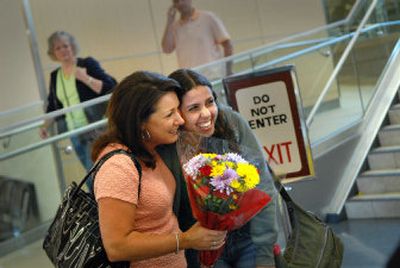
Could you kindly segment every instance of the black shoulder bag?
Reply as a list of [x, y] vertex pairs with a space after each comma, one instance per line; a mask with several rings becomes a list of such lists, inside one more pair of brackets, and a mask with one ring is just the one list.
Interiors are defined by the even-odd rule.
[[43, 244], [43, 248], [55, 267], [62, 268], [92, 268], [96, 267], [101, 268], [122, 268], [129, 267], [129, 262], [121, 262], [111, 263], [107, 258], [101, 239], [98, 221], [98, 207], [93, 193], [88, 193], [81, 189], [87, 180], [93, 175], [93, 179], [103, 163], [115, 154], [124, 154], [130, 156], [138, 171], [139, 177], [138, 195], [140, 194], [141, 180], [141, 167], [134, 155], [123, 150], [119, 149], [110, 152], [103, 156], [91, 169], [78, 185], [73, 181], [64, 194], [61, 204], [58, 209], [55, 217], [46, 234]]

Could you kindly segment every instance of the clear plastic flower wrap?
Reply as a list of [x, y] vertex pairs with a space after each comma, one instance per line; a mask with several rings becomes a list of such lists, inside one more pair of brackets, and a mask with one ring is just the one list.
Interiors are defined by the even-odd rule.
[[[190, 203], [193, 215], [203, 226], [210, 229], [231, 231], [240, 228], [249, 221], [269, 203], [271, 198], [263, 188], [265, 184], [259, 173], [259, 167], [265, 164], [265, 160], [257, 159], [257, 154], [251, 149], [225, 140], [212, 137], [202, 137], [183, 131], [177, 143], [177, 148], [185, 178]], [[223, 247], [216, 250], [200, 251], [200, 262], [206, 266], [212, 266], [223, 251]]]

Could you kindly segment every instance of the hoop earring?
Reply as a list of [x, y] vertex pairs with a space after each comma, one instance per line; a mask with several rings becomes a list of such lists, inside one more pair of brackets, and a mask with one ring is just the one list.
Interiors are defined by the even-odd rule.
[[145, 141], [147, 141], [151, 139], [151, 136], [148, 130], [146, 129], [144, 129], [141, 134], [142, 139]]

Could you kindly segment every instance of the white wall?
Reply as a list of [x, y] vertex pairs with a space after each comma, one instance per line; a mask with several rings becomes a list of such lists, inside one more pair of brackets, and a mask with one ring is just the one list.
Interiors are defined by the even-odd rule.
[[2, 0], [0, 3], [0, 34], [1, 38], [0, 45], [0, 77], [1, 85], [0, 112], [12, 109], [19, 106], [25, 106], [29, 104], [40, 100], [39, 91], [37, 85], [35, 74], [28, 41], [25, 30], [22, 14], [20, 9], [21, 5], [20, 1], [10, 0]]
[[[177, 68], [175, 54], [167, 55], [160, 53], [160, 43], [166, 19], [166, 10], [173, 0], [82, 0], [30, 0], [41, 58], [47, 80], [49, 71], [56, 65], [47, 57], [47, 38], [53, 31], [61, 29], [68, 31], [76, 36], [81, 46], [81, 56], [92, 55], [101, 61], [104, 68], [118, 79], [138, 69], [147, 69], [167, 74]], [[236, 53], [274, 41], [295, 33], [314, 28], [326, 24], [320, 0], [298, 0], [294, 1], [286, 0], [193, 0], [194, 7], [210, 10], [217, 14], [224, 22], [233, 39]], [[2, 39], [0, 46], [0, 80], [3, 94], [0, 100], [0, 112], [38, 102], [40, 98], [22, 14], [22, 0], [1, 0], [0, 5], [0, 32]]]
[[[164, 29], [166, 18], [166, 11], [173, 0], [88, 0], [84, 1], [76, 0], [65, 1], [57, 0], [31, 0], [32, 11], [39, 42], [42, 60], [46, 70], [51, 69], [52, 62], [48, 58], [46, 54], [46, 39], [55, 30], [64, 29], [74, 34], [81, 45], [83, 56], [91, 55], [102, 61], [104, 67], [119, 79], [138, 69], [147, 69], [167, 74], [177, 68], [175, 55], [160, 54], [160, 43]], [[320, 0], [297, 0], [295, 7], [291, 0], [193, 0], [194, 7], [213, 11], [222, 19], [231, 35], [237, 52], [256, 47], [292, 34], [326, 24]]]

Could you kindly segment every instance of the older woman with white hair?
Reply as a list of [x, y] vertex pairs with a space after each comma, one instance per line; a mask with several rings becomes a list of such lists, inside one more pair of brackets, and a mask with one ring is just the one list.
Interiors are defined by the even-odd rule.
[[[55, 31], [48, 39], [48, 54], [52, 60], [61, 63], [59, 67], [51, 73], [50, 80], [50, 85], [46, 112], [50, 112], [78, 104], [109, 93], [116, 83], [115, 79], [106, 73], [95, 59], [91, 57], [81, 58], [77, 57], [79, 48], [75, 38], [70, 34], [64, 31]], [[99, 110], [100, 106], [94, 106], [83, 109], [76, 109], [56, 119], [59, 132], [76, 129], [84, 126], [101, 118], [103, 113]], [[72, 144], [83, 166], [88, 170], [92, 165], [90, 154], [92, 137], [87, 134], [71, 137]], [[48, 129], [55, 120], [46, 120], [39, 133], [42, 138], [48, 137]]]

